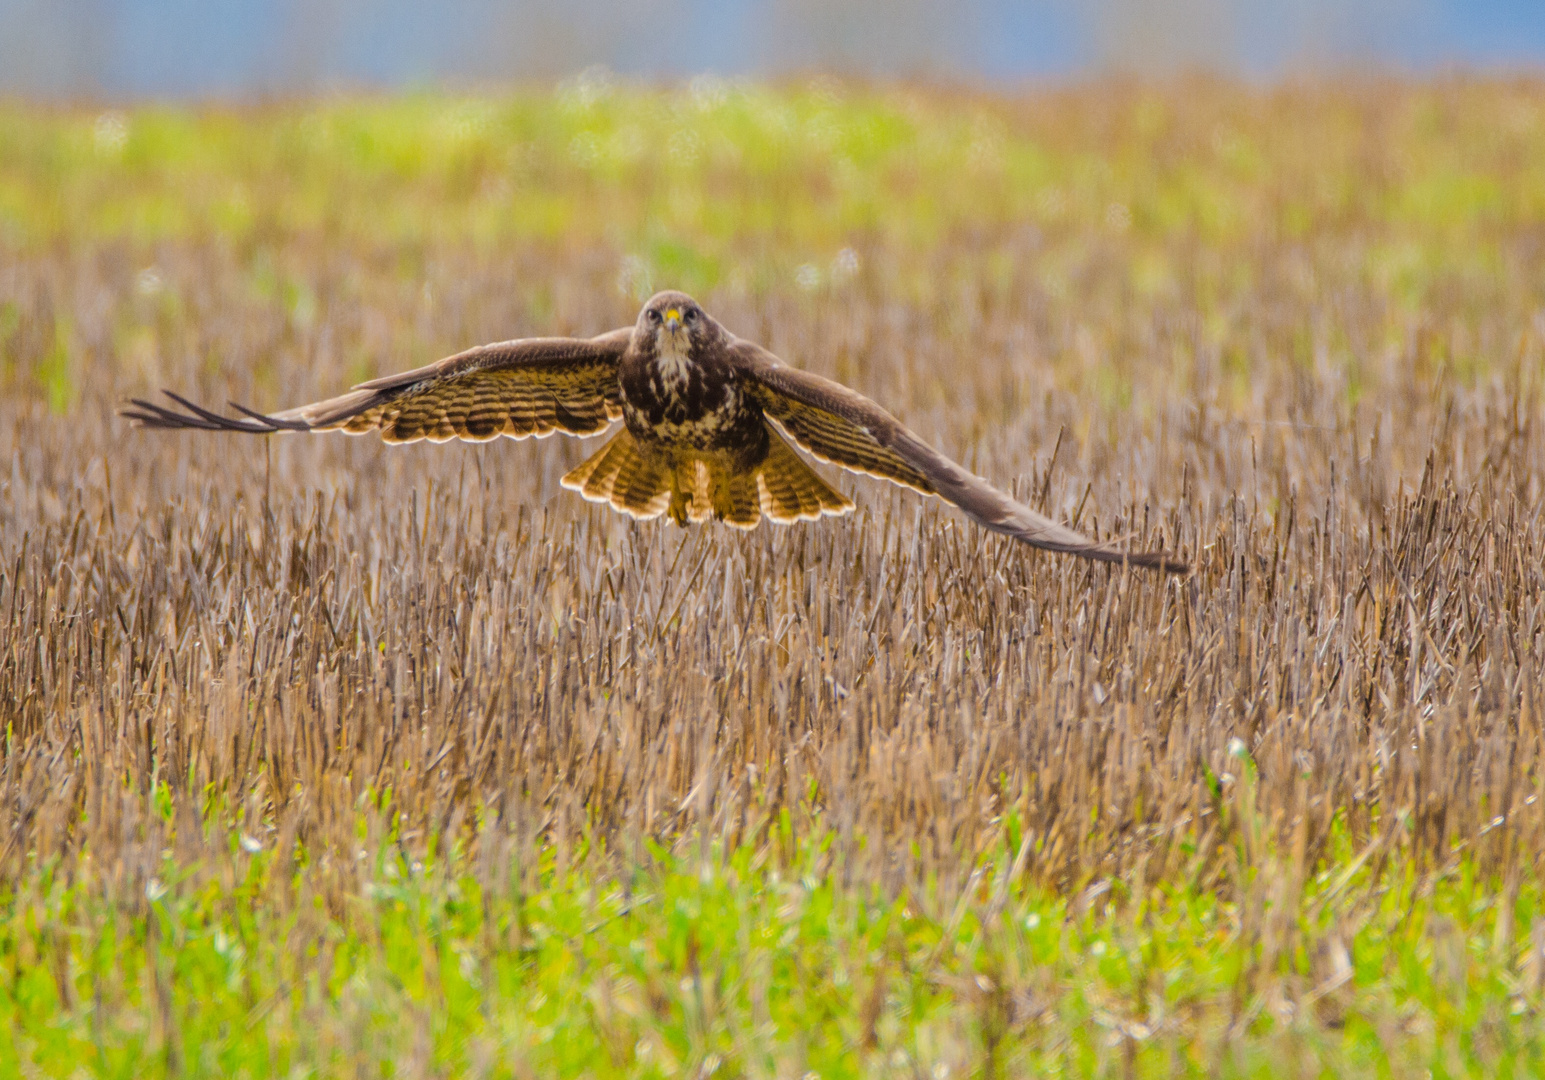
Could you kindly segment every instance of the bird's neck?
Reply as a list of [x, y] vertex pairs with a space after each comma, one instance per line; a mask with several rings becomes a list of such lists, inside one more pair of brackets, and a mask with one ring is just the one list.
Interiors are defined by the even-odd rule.
[[694, 363], [690, 355], [690, 340], [661, 334], [655, 362], [664, 385], [679, 392], [687, 386]]

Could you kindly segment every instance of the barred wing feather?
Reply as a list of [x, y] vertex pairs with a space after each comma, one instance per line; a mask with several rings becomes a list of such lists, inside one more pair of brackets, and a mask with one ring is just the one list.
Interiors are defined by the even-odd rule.
[[855, 472], [881, 477], [925, 494], [937, 494], [989, 530], [1008, 535], [1034, 547], [1115, 563], [1124, 563], [1176, 573], [1187, 572], [1187, 564], [1164, 552], [1125, 552], [1096, 541], [1029, 508], [929, 446], [874, 401], [830, 380], [785, 366], [772, 354], [750, 342], [736, 341], [734, 349], [743, 371], [752, 377], [763, 413], [813, 456]]
[[377, 430], [387, 443], [451, 440], [485, 441], [502, 435], [518, 439], [561, 432], [576, 435], [597, 434], [622, 415], [618, 366], [632, 330], [623, 329], [591, 339], [535, 338], [478, 346], [419, 369], [363, 383], [344, 395], [267, 415], [233, 404], [241, 417], [220, 416], [167, 391], [179, 410], [137, 399], [122, 413], [142, 426], [265, 433], [281, 431], [341, 431], [355, 435]]

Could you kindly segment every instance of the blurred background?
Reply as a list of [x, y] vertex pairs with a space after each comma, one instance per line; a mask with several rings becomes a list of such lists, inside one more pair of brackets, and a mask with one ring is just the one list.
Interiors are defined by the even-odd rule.
[[879, 75], [916, 75], [1013, 83], [1116, 71], [1156, 74], [1198, 68], [1249, 78], [1272, 79], [1305, 71], [1529, 70], [1545, 60], [1545, 4], [1538, 0], [982, 0], [569, 0], [565, 4], [488, 0], [442, 0], [434, 4], [395, 0], [0, 0], [0, 94], [56, 97], [268, 97], [330, 89], [545, 80], [600, 63], [626, 76], [649, 78], [710, 71], [723, 75], [765, 75], [822, 69]]

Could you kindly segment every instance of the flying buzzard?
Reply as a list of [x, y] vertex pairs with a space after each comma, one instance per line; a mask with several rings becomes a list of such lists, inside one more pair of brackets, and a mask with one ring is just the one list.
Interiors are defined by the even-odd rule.
[[121, 414], [146, 427], [258, 433], [337, 431], [358, 434], [376, 430], [386, 442], [468, 440], [597, 434], [620, 418], [624, 427], [590, 458], [562, 478], [562, 485], [641, 520], [668, 514], [681, 525], [715, 518], [738, 528], [753, 529], [764, 515], [779, 524], [847, 513], [855, 506], [792, 451], [788, 439], [825, 463], [881, 478], [952, 503], [981, 525], [1039, 548], [1183, 574], [1187, 565], [1164, 552], [1117, 551], [1033, 511], [933, 449], [877, 404], [838, 383], [785, 366], [769, 352], [728, 332], [683, 293], [668, 291], [650, 298], [634, 325], [587, 339], [531, 338], [473, 348], [420, 369], [367, 382], [341, 396], [268, 415], [232, 403], [241, 417], [220, 416], [166, 391], [183, 412], [137, 399]]

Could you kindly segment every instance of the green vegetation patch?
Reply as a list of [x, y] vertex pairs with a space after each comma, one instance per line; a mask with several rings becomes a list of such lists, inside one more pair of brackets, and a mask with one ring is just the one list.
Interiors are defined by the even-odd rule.
[[[0, 903], [0, 1067], [6, 1075], [201, 1076], [342, 1075], [637, 1076], [1092, 1075], [1356, 1076], [1531, 1075], [1545, 1060], [1539, 943], [1518, 955], [1510, 934], [1542, 912], [1535, 882], [1503, 899], [1461, 859], [1421, 881], [1354, 856], [1341, 829], [1334, 862], [1294, 883], [1289, 859], [1252, 865], [1241, 848], [1237, 876], [1211, 889], [1101, 879], [1056, 896], [1021, 881], [1036, 846], [1005, 826], [1002, 845], [953, 878], [925, 877], [886, 893], [852, 870], [873, 855], [818, 829], [795, 843], [785, 821], [764, 844], [653, 846], [624, 859], [585, 842], [563, 856], [546, 844], [513, 861], [459, 854], [413, 861], [398, 844], [299, 862], [243, 834], [201, 866], [165, 865], [130, 889], [93, 872], [89, 858], [74, 884], [40, 868]], [[1290, 888], [1261, 888], [1279, 874]]]
[[[1209, 84], [1002, 99], [827, 82], [774, 86], [701, 80], [676, 88], [631, 86], [591, 74], [549, 92], [335, 99], [297, 106], [192, 110], [163, 107], [62, 113], [0, 105], [0, 237], [28, 246], [59, 238], [189, 239], [213, 228], [238, 241], [309, 232], [397, 243], [458, 239], [490, 244], [525, 239], [634, 242], [645, 219], [697, 244], [774, 243], [821, 253], [858, 234], [921, 250], [962, 227], [1034, 222], [1046, 229], [1162, 237], [1196, 234], [1211, 244], [1243, 243], [1265, 225], [1292, 238], [1353, 228], [1435, 230], [1448, 241], [1537, 221], [1545, 211], [1545, 165], [1534, 151], [1545, 131], [1545, 112], [1527, 86], [1454, 83], [1387, 93], [1246, 90]], [[1370, 175], [1370, 155], [1397, 163]]]

